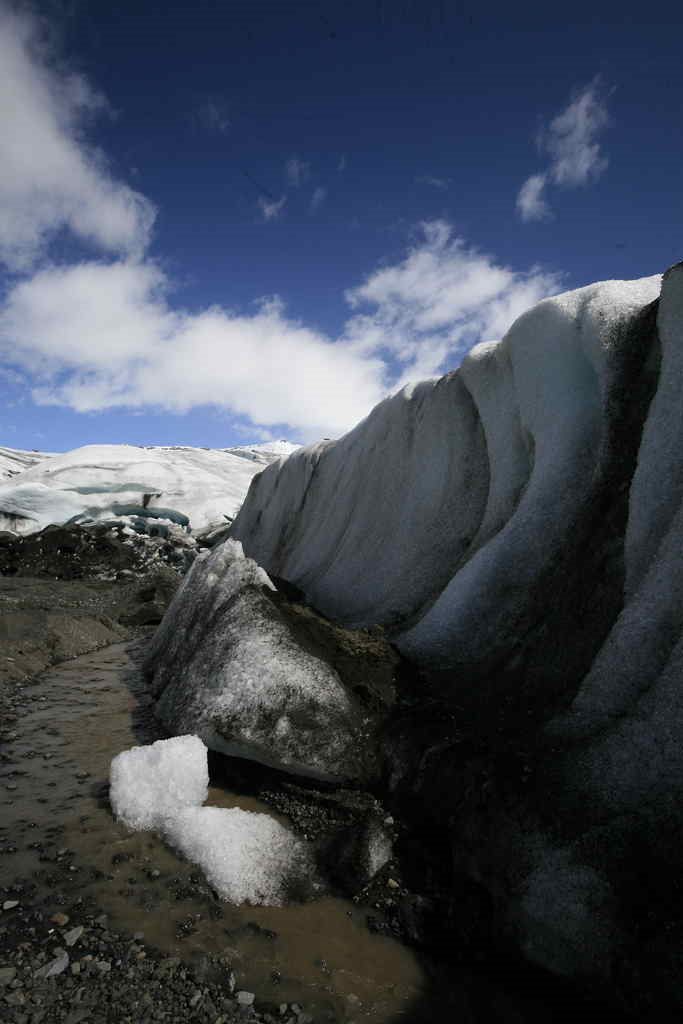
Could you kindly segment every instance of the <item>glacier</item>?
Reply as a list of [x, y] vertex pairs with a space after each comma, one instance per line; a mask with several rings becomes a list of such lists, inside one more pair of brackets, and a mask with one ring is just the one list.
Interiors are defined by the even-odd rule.
[[285, 458], [298, 447], [285, 440], [253, 446], [240, 446], [225, 450], [175, 446], [87, 445], [65, 453], [53, 454], [26, 452], [5, 448], [0, 450], [0, 529], [20, 534], [34, 533], [52, 524], [122, 518], [132, 515], [158, 518], [190, 526], [194, 532], [222, 523], [234, 516], [246, 493], [253, 476], [274, 460]]
[[661, 277], [656, 276], [635, 282], [606, 282], [543, 301], [517, 320], [501, 343], [477, 345], [453, 374], [407, 387], [385, 401], [344, 438], [300, 449], [285, 462], [269, 466], [254, 481], [230, 533], [260, 565], [300, 587], [311, 604], [336, 620], [352, 626], [385, 625], [402, 651], [418, 662], [440, 667], [473, 666], [490, 662], [511, 646], [530, 620], [530, 598], [570, 539], [613, 457], [615, 417], [633, 318], [659, 296]]
[[458, 941], [486, 941], [638, 1009], [643, 1018], [663, 1004], [681, 1014], [679, 950], [683, 919], [676, 899], [683, 828], [683, 403], [683, 268], [680, 262], [661, 275], [634, 281], [606, 281], [545, 300], [519, 318], [500, 342], [477, 345], [454, 373], [405, 388], [385, 400], [345, 437], [300, 449], [255, 477], [230, 533], [266, 572], [297, 586], [316, 610], [349, 627], [382, 625], [393, 642], [419, 669], [425, 700], [389, 717], [383, 735], [387, 791], [423, 838], [447, 833], [453, 887], [434, 896], [458, 921]]

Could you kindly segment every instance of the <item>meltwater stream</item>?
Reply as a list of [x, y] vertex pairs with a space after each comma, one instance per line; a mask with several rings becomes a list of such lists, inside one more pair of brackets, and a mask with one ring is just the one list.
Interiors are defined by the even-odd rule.
[[[54, 668], [24, 688], [24, 706], [0, 748], [0, 888], [12, 892], [19, 879], [31, 902], [47, 907], [50, 913], [77, 905], [95, 904], [108, 915], [108, 929], [136, 936], [136, 941], [194, 965], [212, 955], [233, 968], [238, 988], [256, 993], [258, 1005], [300, 1004], [315, 1023], [378, 1024], [456, 1021], [460, 1024], [545, 1024], [549, 1017], [561, 1024], [576, 1020], [577, 1005], [553, 987], [520, 985], [516, 969], [491, 964], [486, 973], [436, 965], [395, 940], [369, 931], [365, 924], [370, 908], [332, 897], [279, 907], [235, 906], [216, 900], [197, 867], [182, 860], [153, 833], [132, 833], [114, 821], [107, 796], [110, 759], [124, 749], [161, 738], [139, 668], [145, 645], [142, 641], [112, 646]], [[210, 786], [207, 805], [274, 813], [266, 804], [226, 789], [226, 772]]]
[[[73, 865], [62, 887], [69, 901], [92, 895], [109, 917], [110, 928], [144, 933], [144, 943], [190, 960], [205, 954], [221, 954], [233, 965], [239, 986], [274, 1004], [297, 1001], [317, 1020], [384, 1022], [415, 1019], [420, 1005], [420, 1019], [436, 1019], [437, 1007], [426, 1013], [427, 977], [415, 954], [395, 940], [369, 932], [365, 924], [366, 910], [344, 900], [328, 897], [309, 903], [279, 907], [234, 906], [211, 899], [196, 867], [182, 860], [153, 833], [131, 833], [113, 820], [107, 796], [108, 771], [112, 756], [136, 744], [153, 742], [162, 735], [152, 716], [138, 664], [144, 646], [140, 642], [116, 645], [87, 655], [47, 672], [25, 691], [29, 704], [14, 727], [0, 764], [0, 856], [0, 885], [8, 887], [17, 876], [37, 881], [36, 897], [58, 897], [44, 859], [59, 857]], [[212, 784], [206, 804], [274, 813], [265, 804]]]

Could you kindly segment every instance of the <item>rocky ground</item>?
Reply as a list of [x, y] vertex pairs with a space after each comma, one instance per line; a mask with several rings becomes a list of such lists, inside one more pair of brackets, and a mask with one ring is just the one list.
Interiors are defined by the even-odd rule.
[[[107, 917], [93, 902], [79, 899], [52, 913], [52, 907], [34, 903], [30, 883], [19, 882], [3, 895], [0, 934], [0, 1020], [21, 1024], [50, 1024], [55, 1021], [70, 1024], [86, 1021], [149, 1024], [153, 1021], [177, 1022], [189, 1020], [219, 1024], [243, 1020], [305, 1024], [313, 1019], [298, 1005], [285, 1003], [269, 1007], [255, 1005], [255, 993], [236, 989], [235, 976], [225, 958], [208, 956], [192, 967], [177, 957], [167, 957], [145, 944], [143, 932], [130, 935], [109, 929]], [[52, 874], [68, 871], [68, 850], [52, 867]]]

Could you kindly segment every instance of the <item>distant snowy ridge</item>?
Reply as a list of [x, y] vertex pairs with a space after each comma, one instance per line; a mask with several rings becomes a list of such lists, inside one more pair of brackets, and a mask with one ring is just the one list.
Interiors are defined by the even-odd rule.
[[16, 449], [0, 446], [0, 481], [4, 481], [19, 474], [50, 457], [52, 453]]
[[222, 449], [222, 451], [266, 465], [271, 463], [277, 458], [288, 456], [302, 446], [285, 440], [280, 440], [251, 445], [245, 445]]
[[174, 446], [90, 445], [65, 453], [48, 455], [0, 448], [0, 470], [6, 478], [0, 482], [0, 529], [28, 535], [50, 524], [62, 524], [74, 518], [100, 520], [140, 513], [186, 522], [196, 531], [214, 524], [224, 523], [236, 513], [254, 476], [268, 463], [285, 456], [297, 447], [286, 442], [226, 450]]

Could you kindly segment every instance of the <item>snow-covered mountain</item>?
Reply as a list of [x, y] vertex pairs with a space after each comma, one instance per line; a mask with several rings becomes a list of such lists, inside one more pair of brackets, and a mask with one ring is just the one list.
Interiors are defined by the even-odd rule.
[[142, 447], [126, 445], [89, 445], [65, 453], [50, 455], [4, 448], [0, 451], [0, 525], [1, 529], [23, 534], [35, 532], [50, 524], [61, 524], [76, 518], [98, 520], [129, 515], [151, 515], [189, 525], [196, 531], [235, 515], [254, 476], [268, 463], [288, 455], [297, 446], [282, 441], [226, 450], [186, 447]]

